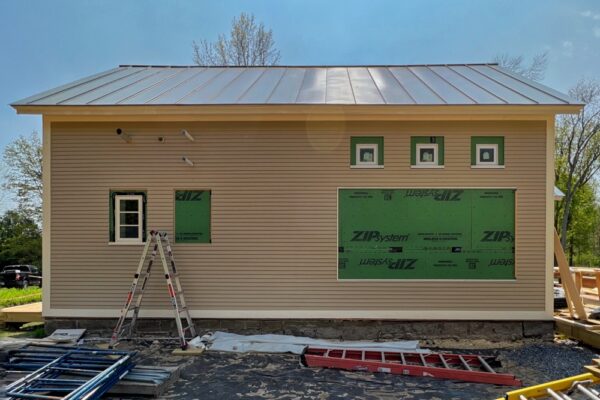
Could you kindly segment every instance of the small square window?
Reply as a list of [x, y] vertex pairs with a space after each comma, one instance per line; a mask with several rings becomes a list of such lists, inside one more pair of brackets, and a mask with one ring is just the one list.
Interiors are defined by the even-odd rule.
[[416, 165], [421, 166], [434, 166], [438, 165], [438, 145], [435, 143], [417, 143], [416, 147], [417, 153]]
[[357, 160], [356, 165], [369, 166], [377, 165], [378, 155], [378, 149], [376, 144], [357, 144], [356, 147]]
[[498, 166], [498, 144], [476, 144], [476, 165], [483, 165]]
[[383, 152], [384, 138], [376, 136], [366, 136], [362, 137], [350, 137], [350, 164], [351, 168], [383, 168]]

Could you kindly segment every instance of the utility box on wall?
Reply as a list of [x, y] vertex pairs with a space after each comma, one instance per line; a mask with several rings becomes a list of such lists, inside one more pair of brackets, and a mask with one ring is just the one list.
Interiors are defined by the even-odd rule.
[[515, 189], [340, 189], [338, 204], [338, 247], [339, 254], [338, 279], [515, 279]]

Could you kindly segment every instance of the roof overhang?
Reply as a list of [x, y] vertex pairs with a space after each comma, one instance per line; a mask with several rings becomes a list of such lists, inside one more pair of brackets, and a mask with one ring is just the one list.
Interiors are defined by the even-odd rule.
[[218, 121], [226, 120], [251, 121], [318, 120], [328, 121], [335, 120], [414, 120], [445, 119], [467, 120], [472, 119], [545, 119], [552, 115], [563, 114], [574, 114], [580, 112], [584, 105], [577, 104], [543, 105], [336, 105], [282, 104], [278, 105], [133, 105], [103, 106], [99, 105], [87, 106], [24, 105], [12, 104], [12, 107], [20, 114], [35, 114], [56, 117], [67, 117], [72, 120], [78, 119], [89, 120], [95, 117], [102, 119], [109, 117], [117, 119], [141, 117], [145, 120], [172, 119]]

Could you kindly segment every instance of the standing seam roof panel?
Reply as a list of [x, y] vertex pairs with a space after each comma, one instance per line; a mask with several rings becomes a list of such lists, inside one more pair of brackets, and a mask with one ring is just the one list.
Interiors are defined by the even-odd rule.
[[487, 90], [508, 103], [513, 104], [536, 104], [536, 102], [505, 87], [487, 78], [483, 75], [467, 66], [452, 66], [450, 68], [477, 85]]
[[349, 68], [348, 71], [354, 94], [356, 104], [384, 104], [385, 102], [367, 68]]
[[175, 104], [184, 97], [193, 93], [201, 88], [222, 72], [222, 70], [212, 69], [202, 69], [196, 74], [174, 86], [169, 87], [168, 90], [158, 94], [153, 98], [147, 101], [147, 104]]
[[449, 83], [427, 67], [411, 67], [410, 70], [447, 103], [452, 104], [474, 104], [475, 102], [470, 98]]
[[245, 71], [243, 68], [223, 68], [218, 75], [216, 75], [202, 86], [202, 90], [196, 89], [175, 102], [177, 104], [186, 104], [209, 103], [216, 97], [230, 84]]
[[327, 71], [327, 78], [326, 87], [327, 91], [326, 96], [326, 102], [333, 104], [356, 104], [352, 87], [347, 68], [329, 68]]
[[538, 103], [541, 101], [546, 104], [565, 104], [563, 100], [538, 89], [520, 80], [515, 79], [489, 67], [477, 66], [471, 67], [489, 78], [503, 85], [517, 89], [521, 93], [531, 98], [535, 98]]
[[472, 82], [466, 79], [461, 75], [448, 67], [440, 66], [431, 66], [430, 69], [439, 75], [450, 84], [461, 89], [461, 91], [474, 100], [479, 104], [505, 104], [506, 102], [502, 99], [496, 96]]
[[151, 69], [145, 69], [118, 80], [94, 89], [86, 93], [82, 93], [78, 95], [66, 100], [60, 103], [66, 105], [86, 103], [86, 105], [95, 100], [99, 100], [117, 91], [128, 88], [128, 87], [154, 75], [159, 71]]
[[238, 99], [238, 103], [247, 104], [263, 104], [267, 102], [269, 97], [273, 92], [276, 86], [280, 81], [285, 72], [285, 68], [277, 68], [269, 69], [265, 68], [264, 72], [254, 84]]
[[189, 92], [193, 88], [200, 83], [208, 79], [206, 69], [195, 69], [190, 68], [182, 71], [182, 73], [176, 75], [155, 86], [153, 89], [142, 95], [137, 95], [127, 101], [126, 104], [135, 104], [136, 100], [145, 104], [169, 104], [173, 103]]
[[252, 69], [246, 69], [226, 86], [217, 96], [209, 102], [213, 104], [232, 104], [239, 103], [239, 99], [244, 95], [261, 76], [266, 70], [266, 68], [254, 68]]
[[107, 75], [85, 82], [62, 91], [57, 92], [34, 102], [38, 105], [56, 105], [73, 97], [98, 88], [105, 85], [146, 69], [147, 68], [124, 68]]
[[101, 104], [108, 105], [122, 102], [123, 101], [155, 86], [179, 73], [183, 72], [183, 70], [175, 69], [167, 69], [163, 70], [158, 70], [158, 72], [147, 78], [138, 81], [126, 87], [121, 88], [100, 98], [98, 98], [88, 103], [89, 104]]
[[415, 101], [416, 103], [439, 104], [444, 104], [445, 102], [430, 88], [421, 81], [407, 68], [395, 68], [393, 67], [389, 69], [392, 73], [409, 94]]
[[375, 83], [387, 104], [415, 104], [415, 101], [411, 97], [387, 68], [369, 68], [369, 71]]
[[295, 103], [305, 104], [313, 103], [315, 104], [322, 103], [326, 103], [327, 89], [327, 75], [326, 77], [327, 70], [324, 68], [318, 68], [312, 69], [306, 69], [306, 70], [302, 84]]
[[268, 104], [296, 104], [304, 79], [306, 73], [306, 69], [300, 68], [287, 68], [279, 81], [275, 86], [267, 99]]
[[119, 100], [118, 104], [144, 104], [167, 91], [172, 89], [175, 86], [189, 79], [193, 75], [198, 74], [203, 70], [180, 69], [177, 73], [155, 84], [145, 88], [129, 96]]

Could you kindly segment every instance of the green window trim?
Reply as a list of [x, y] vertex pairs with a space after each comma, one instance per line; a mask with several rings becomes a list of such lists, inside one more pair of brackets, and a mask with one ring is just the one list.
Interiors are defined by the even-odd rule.
[[116, 243], [115, 226], [115, 200], [116, 196], [131, 195], [142, 196], [143, 200], [142, 220], [142, 242], [146, 242], [147, 230], [146, 228], [147, 224], [147, 196], [146, 192], [142, 191], [115, 191], [111, 190], [109, 193], [109, 243]]
[[377, 166], [384, 166], [384, 138], [381, 136], [363, 136], [361, 137], [351, 137], [350, 144], [350, 154], [351, 166], [360, 166], [360, 164], [357, 165], [357, 158], [356, 149], [357, 145], [362, 144], [372, 144], [377, 145], [377, 156], [378, 154]]
[[486, 144], [495, 144], [498, 148], [498, 152], [497, 156], [498, 160], [498, 166], [504, 166], [505, 162], [504, 151], [504, 136], [472, 136], [471, 139], [471, 165], [474, 166], [480, 165], [477, 162], [477, 153], [476, 149], [477, 145]]
[[444, 166], [444, 136], [411, 136], [411, 166], [417, 166], [417, 151], [416, 153], [417, 144], [428, 143], [434, 143], [438, 145], [438, 159], [437, 166]]
[[176, 243], [211, 243], [211, 190], [175, 190], [174, 195], [174, 235]]

